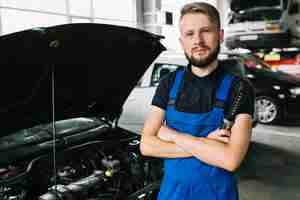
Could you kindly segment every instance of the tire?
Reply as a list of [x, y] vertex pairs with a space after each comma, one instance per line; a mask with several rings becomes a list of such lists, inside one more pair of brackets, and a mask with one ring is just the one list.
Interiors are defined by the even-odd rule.
[[264, 124], [274, 124], [275, 122], [279, 122], [281, 117], [281, 110], [279, 105], [276, 100], [270, 97], [266, 96], [260, 96], [255, 98], [255, 108], [257, 119], [258, 122]]

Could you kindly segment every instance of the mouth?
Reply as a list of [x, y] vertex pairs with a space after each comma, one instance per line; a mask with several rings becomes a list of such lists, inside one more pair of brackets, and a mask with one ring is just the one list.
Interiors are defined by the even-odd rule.
[[209, 49], [205, 47], [200, 48], [198, 47], [194, 48], [192, 50], [193, 55], [194, 54], [205, 54]]

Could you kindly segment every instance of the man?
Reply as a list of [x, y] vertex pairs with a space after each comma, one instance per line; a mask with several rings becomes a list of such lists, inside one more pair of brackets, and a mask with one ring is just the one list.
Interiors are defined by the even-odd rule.
[[[238, 168], [246, 153], [250, 142], [254, 98], [253, 89], [247, 81], [228, 73], [217, 59], [220, 48], [220, 44], [223, 40], [223, 33], [220, 27], [219, 13], [214, 7], [205, 3], [195, 2], [186, 5], [182, 8], [180, 20], [180, 43], [190, 64], [184, 69], [171, 73], [161, 81], [153, 98], [151, 110], [145, 122], [142, 134], [140, 150], [145, 155], [164, 158], [164, 176], [158, 198], [160, 200], [214, 200], [218, 199], [227, 200], [238, 200], [237, 186], [232, 173]], [[220, 129], [224, 116], [229, 112], [235, 112], [233, 126], [228, 129]], [[239, 107], [232, 108], [237, 100]]]

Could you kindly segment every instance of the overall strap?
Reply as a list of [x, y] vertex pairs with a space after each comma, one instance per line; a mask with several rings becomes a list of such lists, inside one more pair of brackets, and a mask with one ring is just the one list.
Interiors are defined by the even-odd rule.
[[220, 107], [224, 107], [224, 105], [227, 100], [227, 99], [229, 92], [232, 83], [235, 78], [233, 75], [226, 73], [222, 81], [221, 81], [219, 86], [217, 90], [216, 97], [216, 106]]
[[177, 93], [179, 89], [182, 78], [185, 71], [185, 69], [180, 69], [176, 71], [176, 75], [175, 80], [173, 83], [173, 85], [169, 93], [169, 100], [168, 105], [174, 105], [177, 95]]

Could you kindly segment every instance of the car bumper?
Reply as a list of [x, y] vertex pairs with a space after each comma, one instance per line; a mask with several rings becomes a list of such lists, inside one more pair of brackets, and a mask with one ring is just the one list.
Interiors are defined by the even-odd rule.
[[239, 35], [229, 36], [225, 38], [225, 45], [229, 48], [231, 49], [236, 48], [280, 48], [287, 47], [289, 43], [288, 42], [289, 40], [288, 33], [282, 32], [278, 33], [272, 34], [257, 34]]

